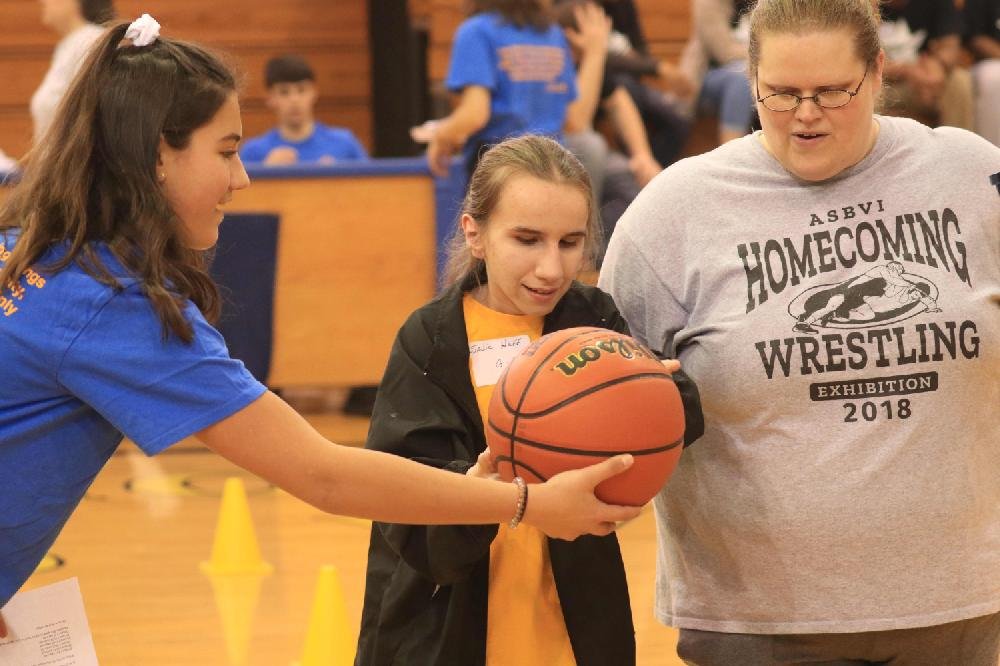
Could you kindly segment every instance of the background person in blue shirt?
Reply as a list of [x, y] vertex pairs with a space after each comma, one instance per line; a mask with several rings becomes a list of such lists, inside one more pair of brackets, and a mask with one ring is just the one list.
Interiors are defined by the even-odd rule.
[[[472, 15], [459, 26], [453, 42], [446, 86], [455, 96], [455, 109], [436, 125], [428, 146], [428, 162], [433, 173], [441, 178], [448, 174], [451, 156], [462, 149], [467, 172], [471, 175], [483, 150], [507, 138], [528, 134], [538, 134], [562, 141], [562, 131], [580, 131], [589, 126], [598, 94], [597, 87], [586, 95], [578, 95], [576, 83], [577, 73], [567, 39], [552, 13], [551, 0], [472, 0]], [[597, 7], [583, 7], [578, 16], [579, 41], [584, 51], [580, 63], [580, 70], [594, 70], [598, 79], [603, 68], [610, 21]]]
[[346, 128], [327, 126], [315, 119], [314, 110], [318, 97], [314, 71], [303, 58], [295, 55], [286, 55], [270, 59], [265, 68], [265, 76], [268, 92], [267, 105], [276, 115], [277, 127], [258, 137], [248, 139], [239, 152], [245, 163], [262, 163], [270, 165], [285, 165], [301, 163], [331, 164], [343, 160], [368, 160], [367, 152], [352, 132]]

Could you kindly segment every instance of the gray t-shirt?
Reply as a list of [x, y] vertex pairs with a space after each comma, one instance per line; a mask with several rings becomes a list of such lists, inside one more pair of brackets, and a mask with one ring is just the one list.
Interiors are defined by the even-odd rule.
[[598, 284], [612, 294], [634, 335], [653, 348], [678, 357], [701, 391], [706, 434], [685, 452], [671, 480], [655, 500], [659, 530], [656, 614], [667, 625], [712, 631], [758, 633], [859, 632], [935, 625], [1000, 611], [1000, 184], [1000, 150], [976, 135], [952, 128], [930, 129], [907, 119], [877, 117], [881, 132], [869, 156], [828, 182], [809, 184], [790, 176], [753, 135], [673, 165], [650, 183], [623, 216], [612, 238]]

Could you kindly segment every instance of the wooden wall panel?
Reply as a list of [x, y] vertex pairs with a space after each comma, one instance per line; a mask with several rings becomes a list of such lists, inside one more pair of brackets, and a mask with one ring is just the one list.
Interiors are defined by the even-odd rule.
[[691, 12], [689, 0], [635, 0], [640, 16], [645, 37], [650, 44], [652, 50], [661, 45], [678, 43], [682, 46], [690, 33]]
[[39, 2], [27, 2], [23, 0], [0, 0], [0, 16], [2, 20], [0, 24], [0, 47], [5, 51], [10, 48], [45, 46], [50, 51], [57, 41], [56, 35], [40, 23], [41, 8]]
[[381, 175], [366, 177], [282, 179], [260, 179], [249, 189], [238, 192], [226, 210], [249, 212], [270, 211], [281, 215], [275, 297], [273, 354], [269, 385], [284, 387], [326, 385], [370, 385], [380, 380], [395, 333], [409, 313], [434, 296], [435, 276], [434, 184], [429, 176]]
[[446, 77], [450, 55], [451, 45], [456, 29], [466, 17], [465, 0], [430, 0], [432, 8], [429, 39], [428, 70], [430, 80], [436, 82], [442, 81]]
[[[244, 79], [242, 103], [248, 114], [244, 121], [246, 134], [250, 137], [274, 125], [264, 105], [263, 65], [269, 57], [285, 53], [299, 53], [308, 59], [316, 71], [321, 98], [317, 116], [326, 123], [345, 126], [355, 132], [366, 146], [372, 145], [370, 64], [368, 49], [367, 9], [365, 0], [244, 0], [240, 2], [207, 3], [202, 0], [119, 0], [115, 3], [121, 18], [132, 18], [147, 11], [163, 25], [163, 34], [203, 43], [227, 54]], [[39, 3], [22, 0], [0, 0], [0, 147], [13, 157], [23, 155], [30, 145], [29, 101], [48, 67], [57, 36], [40, 23]]]

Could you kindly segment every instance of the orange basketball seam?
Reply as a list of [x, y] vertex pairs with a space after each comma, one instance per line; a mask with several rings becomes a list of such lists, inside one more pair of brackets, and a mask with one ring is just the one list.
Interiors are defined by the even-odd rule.
[[[548, 478], [530, 466], [522, 462], [516, 463], [543, 482], [547, 481]], [[497, 463], [508, 462], [513, 466], [514, 462], [510, 456], [497, 456], [496, 459]]]
[[539, 418], [559, 409], [570, 403], [609, 387], [635, 380], [646, 378], [673, 381], [671, 377], [663, 372], [639, 372], [634, 374], [615, 378], [593, 386], [583, 390], [566, 398], [559, 402], [543, 410], [535, 412], [509, 412], [515, 415], [524, 418]]
[[[489, 420], [487, 425], [497, 433], [521, 444], [535, 448], [560, 453], [596, 457], [609, 457], [627, 453], [635, 456], [652, 455], [674, 449], [683, 442], [683, 435], [673, 442], [665, 445], [643, 449], [614, 451], [581, 449], [557, 446], [515, 436], [513, 433], [508, 433], [499, 428], [493, 421]], [[496, 460], [502, 460], [505, 456], [498, 456]]]

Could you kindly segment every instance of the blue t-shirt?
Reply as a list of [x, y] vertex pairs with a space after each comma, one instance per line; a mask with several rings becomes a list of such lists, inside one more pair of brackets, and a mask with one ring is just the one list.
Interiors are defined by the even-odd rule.
[[490, 118], [487, 125], [469, 139], [466, 150], [476, 150], [482, 143], [495, 143], [506, 138], [530, 133], [546, 135], [560, 140], [567, 108], [577, 95], [574, 64], [563, 31], [555, 24], [541, 31], [531, 27], [519, 27], [507, 22], [500, 13], [484, 13], [473, 16], [461, 24], [454, 39], [446, 85], [448, 89], [457, 92], [472, 84], [487, 88], [491, 95]]
[[300, 142], [289, 141], [282, 137], [279, 130], [275, 128], [261, 136], [248, 139], [240, 150], [241, 159], [246, 163], [263, 162], [272, 149], [281, 146], [291, 147], [297, 151], [299, 163], [318, 162], [321, 158], [328, 157], [337, 160], [367, 160], [369, 156], [364, 148], [352, 132], [344, 128], [327, 126], [315, 121], [314, 131], [310, 137]]
[[[105, 266], [119, 279], [123, 289], [116, 293], [73, 264], [54, 274], [45, 274], [43, 266], [62, 255], [64, 248], [49, 250], [17, 284], [0, 289], [0, 555], [0, 608], [16, 592], [45, 554], [85, 492], [125, 434], [150, 455], [229, 416], [253, 402], [266, 390], [238, 361], [230, 358], [223, 340], [190, 302], [184, 311], [194, 330], [194, 341], [189, 346], [173, 336], [163, 341], [161, 323], [140, 286], [103, 246], [97, 249]], [[0, 232], [0, 266], [7, 260], [19, 232]]]

